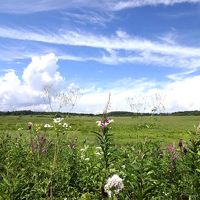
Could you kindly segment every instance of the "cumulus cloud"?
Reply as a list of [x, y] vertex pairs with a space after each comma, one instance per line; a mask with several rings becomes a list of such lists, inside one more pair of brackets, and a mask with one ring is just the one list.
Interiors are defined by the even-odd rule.
[[195, 76], [191, 77], [190, 77], [175, 81], [168, 84], [166, 86], [163, 90], [166, 95], [167, 99], [167, 110], [171, 111], [178, 110], [200, 110], [200, 103], [199, 101], [200, 95], [198, 91], [200, 80], [200, 75]]
[[200, 76], [196, 76], [172, 81], [171, 82], [161, 83], [150, 80], [144, 79], [136, 80], [128, 79], [124, 79], [116, 82], [109, 88], [104, 89], [102, 88], [91, 87], [82, 97], [79, 102], [79, 103], [75, 109], [75, 111], [79, 112], [96, 113], [101, 113], [105, 106], [106, 102], [108, 98], [108, 94], [111, 93], [111, 111], [132, 111], [128, 102], [129, 97], [133, 99], [133, 103], [140, 105], [139, 112], [151, 112], [155, 105], [160, 103], [165, 108], [160, 111], [165, 112], [170, 112], [190, 110], [200, 110], [200, 105], [199, 101], [200, 95], [198, 92], [198, 85], [200, 81]]
[[63, 80], [63, 78], [57, 70], [58, 70], [57, 60], [58, 62], [58, 60], [55, 54], [51, 53], [40, 57], [37, 56], [33, 57], [31, 62], [24, 71], [22, 77], [26, 86], [32, 90], [40, 90], [46, 85], [54, 85], [54, 87], [59, 87], [59, 85]]
[[10, 70], [0, 77], [0, 108], [5, 110], [9, 110], [13, 106], [17, 109], [23, 109], [27, 108], [38, 109], [36, 108], [44, 109], [44, 100], [41, 95], [43, 91], [43, 88], [47, 85], [53, 85], [55, 91], [61, 89], [64, 79], [58, 71], [57, 61], [57, 57], [53, 54], [48, 54], [43, 56], [37, 57], [33, 57], [31, 63], [25, 68], [23, 72], [22, 77], [19, 77], [14, 70]]
[[[114, 82], [108, 86], [103, 88], [99, 87], [98, 88], [94, 85], [89, 88], [82, 89], [81, 93], [83, 94], [73, 112], [96, 113], [102, 112], [108, 98], [108, 94], [111, 93], [111, 110], [124, 110], [131, 111], [127, 101], [128, 98], [133, 97], [140, 100], [147, 97], [151, 97], [157, 93], [163, 94], [165, 102], [166, 112], [169, 112], [181, 110], [193, 110], [200, 109], [200, 102], [199, 104], [200, 95], [198, 92], [198, 87], [200, 80], [200, 75], [196, 75], [185, 78], [181, 76], [177, 79], [172, 79], [169, 81], [163, 83], [148, 79], [143, 78], [138, 80], [127, 78], [120, 80]], [[31, 62], [24, 70], [22, 76], [17, 75], [15, 71], [13, 70], [6, 71], [0, 78], [0, 110], [11, 110], [13, 109], [18, 110], [22, 109], [41, 110], [47, 110], [47, 105], [41, 95], [43, 91], [44, 86], [53, 84], [55, 91], [61, 90], [64, 91], [64, 86], [65, 80], [58, 70], [59, 70], [57, 63], [59, 58], [53, 54], [48, 54], [38, 57], [32, 58]], [[151, 111], [154, 102], [150, 102], [147, 112]], [[139, 110], [142, 112], [145, 110]]]

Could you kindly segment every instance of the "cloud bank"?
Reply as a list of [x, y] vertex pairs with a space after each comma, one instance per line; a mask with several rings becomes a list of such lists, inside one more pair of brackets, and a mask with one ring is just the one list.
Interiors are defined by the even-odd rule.
[[[176, 80], [168, 82], [162, 83], [147, 79], [133, 80], [135, 79], [128, 78], [114, 82], [110, 87], [105, 88], [97, 87], [94, 85], [90, 88], [82, 88], [82, 96], [78, 102], [78, 104], [73, 111], [75, 112], [94, 113], [102, 112], [108, 97], [108, 94], [111, 93], [111, 110], [125, 110], [130, 111], [130, 108], [126, 100], [130, 97], [138, 98], [148, 96], [152, 96], [158, 93], [162, 93], [164, 96], [166, 112], [169, 112], [181, 110], [196, 110], [200, 109], [200, 105], [199, 101], [200, 97], [198, 90], [200, 79], [200, 75], [189, 77], [190, 78]], [[49, 54], [37, 57], [33, 57], [29, 65], [24, 70], [22, 76], [17, 75], [15, 71], [11, 70], [5, 72], [0, 78], [0, 110], [19, 110], [23, 109], [40, 110], [46, 110], [47, 107], [42, 96], [43, 89], [45, 85], [53, 84], [55, 91], [63, 90], [65, 83], [63, 76], [59, 72], [59, 68], [57, 64], [58, 60], [57, 56], [54, 53]], [[153, 107], [149, 107], [148, 113]]]

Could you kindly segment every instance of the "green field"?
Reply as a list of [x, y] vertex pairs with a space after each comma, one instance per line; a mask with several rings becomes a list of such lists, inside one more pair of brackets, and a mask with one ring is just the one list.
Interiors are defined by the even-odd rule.
[[[103, 121], [98, 128], [96, 121], [101, 117], [73, 116], [55, 119], [51, 116], [40, 115], [34, 116], [23, 115], [21, 116], [0, 116], [0, 200], [24, 199], [29, 200], [37, 199], [44, 200], [110, 200], [195, 200], [199, 200], [200, 176], [200, 129], [196, 127], [199, 123], [199, 116], [176, 116], [120, 117], [113, 117], [114, 122], [104, 116]], [[53, 126], [50, 128], [44, 128], [45, 123]], [[28, 122], [33, 122], [30, 126], [28, 131]], [[66, 123], [72, 127], [68, 128]]]
[[[113, 135], [115, 144], [124, 145], [128, 144], [132, 144], [138, 141], [144, 140], [146, 138], [153, 140], [157, 140], [164, 144], [175, 143], [181, 138], [187, 141], [190, 137], [188, 132], [195, 130], [195, 126], [199, 125], [200, 117], [198, 116], [153, 116], [155, 117], [147, 116], [149, 117], [142, 116], [144, 117], [111, 117], [114, 121], [111, 132]], [[96, 122], [100, 117], [72, 116], [68, 117], [65, 117], [65, 121], [70, 124], [72, 128], [67, 132], [66, 137], [73, 139], [77, 138], [79, 143], [85, 142], [91, 144], [96, 144], [95, 133], [98, 129]], [[0, 131], [4, 133], [8, 132], [12, 132], [14, 135], [19, 134], [28, 134], [27, 128], [26, 126], [29, 121], [34, 123], [34, 125], [39, 124], [42, 128], [45, 123], [52, 124], [53, 116], [44, 116], [0, 116]], [[45, 131], [51, 134], [51, 131], [48, 131], [43, 128], [41, 131]], [[18, 130], [19, 128], [23, 128], [23, 130]]]

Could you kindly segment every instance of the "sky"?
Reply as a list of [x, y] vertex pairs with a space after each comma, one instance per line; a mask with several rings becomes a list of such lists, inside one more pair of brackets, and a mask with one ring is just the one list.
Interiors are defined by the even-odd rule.
[[51, 111], [70, 111], [82, 113], [102, 113], [110, 94], [110, 104], [109, 111], [123, 111], [152, 112], [156, 107], [157, 112], [170, 112], [190, 110], [200, 110], [200, 94], [199, 90], [200, 80], [200, 0], [69, 0], [28, 0], [0, 0], [0, 110], [5, 111], [22, 110], [49, 111], [51, 103]]

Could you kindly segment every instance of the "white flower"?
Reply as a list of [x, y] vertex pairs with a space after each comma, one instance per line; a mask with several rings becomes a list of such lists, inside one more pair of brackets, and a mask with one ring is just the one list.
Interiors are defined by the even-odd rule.
[[64, 123], [63, 126], [63, 128], [68, 128], [70, 126], [66, 123]]
[[23, 128], [18, 128], [19, 131], [23, 130]]
[[103, 121], [96, 121], [97, 125], [97, 126], [101, 126], [102, 122]]
[[46, 124], [45, 123], [44, 128], [51, 128], [52, 126], [48, 124]]
[[102, 149], [101, 147], [96, 147], [96, 152], [94, 153], [98, 156], [99, 156], [103, 154]]
[[86, 150], [83, 148], [81, 148], [80, 151], [83, 152]]
[[81, 148], [80, 150], [82, 153], [88, 151], [86, 150], [90, 147], [88, 145], [84, 145], [84, 148]]
[[125, 169], [127, 167], [124, 165], [122, 165], [122, 168]]
[[[85, 147], [80, 149], [81, 155], [81, 159], [83, 159], [87, 161], [87, 158], [85, 158], [86, 154], [86, 152], [89, 146], [88, 145], [84, 145], [84, 146]], [[89, 159], [89, 158], [88, 157], [88, 159]]]
[[54, 123], [58, 123], [58, 124], [65, 118], [55, 118], [53, 119]]
[[113, 197], [112, 196], [119, 193], [124, 187], [123, 181], [119, 176], [115, 174], [116, 175], [114, 175], [108, 179], [106, 185], [104, 187], [105, 192], [107, 193], [109, 197]]
[[85, 158], [85, 161], [89, 161], [91, 159], [89, 158]]

